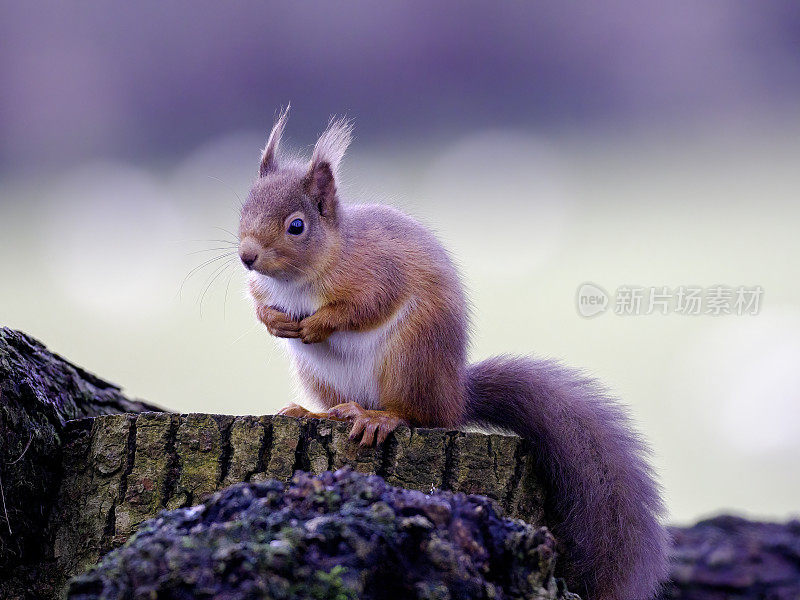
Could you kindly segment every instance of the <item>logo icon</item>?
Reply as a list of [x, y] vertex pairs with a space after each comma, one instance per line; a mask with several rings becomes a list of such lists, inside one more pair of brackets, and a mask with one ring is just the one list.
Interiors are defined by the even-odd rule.
[[599, 286], [595, 284], [587, 282], [579, 286], [576, 299], [578, 312], [582, 317], [589, 318], [594, 317], [605, 312], [608, 308], [609, 304], [609, 297], [606, 291]]

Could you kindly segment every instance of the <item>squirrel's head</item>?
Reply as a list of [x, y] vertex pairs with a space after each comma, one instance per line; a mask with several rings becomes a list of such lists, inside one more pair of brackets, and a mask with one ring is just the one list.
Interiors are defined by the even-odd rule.
[[277, 150], [288, 115], [288, 107], [280, 115], [272, 130], [262, 154], [258, 178], [252, 187], [242, 208], [239, 229], [239, 255], [246, 268], [270, 277], [286, 280], [312, 279], [322, 271], [330, 260], [340, 241], [339, 222], [339, 203], [336, 184], [338, 167], [351, 140], [352, 128], [350, 122], [335, 118], [317, 141], [310, 162], [278, 161]]

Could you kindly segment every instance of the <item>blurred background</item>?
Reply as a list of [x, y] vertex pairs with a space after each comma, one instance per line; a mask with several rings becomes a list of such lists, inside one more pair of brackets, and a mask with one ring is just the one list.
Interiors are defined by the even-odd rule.
[[[295, 396], [286, 358], [254, 317], [244, 293], [244, 271], [229, 251], [241, 202], [256, 173], [259, 153], [278, 107], [293, 103], [284, 147], [307, 154], [331, 114], [347, 114], [356, 122], [356, 139], [343, 170], [346, 200], [390, 202], [432, 226], [455, 255], [465, 276], [474, 311], [473, 359], [505, 351], [554, 356], [598, 376], [627, 403], [652, 446], [673, 522], [684, 523], [725, 509], [755, 517], [784, 518], [800, 513], [800, 201], [800, 7], [792, 2], [552, 3], [411, 2], [289, 3], [238, 2], [0, 3], [0, 324], [25, 330], [67, 357], [141, 397], [175, 410], [249, 414], [273, 413]], [[588, 320], [576, 310], [577, 289], [589, 281], [613, 294], [621, 286], [762, 286], [758, 315], [615, 315], [613, 309]]]

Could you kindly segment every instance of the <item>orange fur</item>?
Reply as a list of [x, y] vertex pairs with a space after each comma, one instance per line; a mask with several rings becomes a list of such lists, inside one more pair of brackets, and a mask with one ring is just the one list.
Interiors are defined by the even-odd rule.
[[[259, 176], [244, 206], [240, 226], [241, 251], [253, 260], [246, 265], [255, 272], [249, 286], [260, 319], [272, 334], [294, 342], [295, 362], [303, 387], [326, 408], [349, 402], [360, 402], [367, 411], [358, 417], [382, 419], [376, 412], [386, 411], [414, 425], [455, 426], [463, 419], [465, 395], [463, 373], [466, 356], [466, 302], [458, 275], [448, 256], [430, 232], [405, 215], [383, 206], [342, 206], [337, 194], [337, 169], [351, 135], [347, 123], [334, 121], [318, 142], [309, 165], [279, 164], [275, 155], [287, 116], [281, 114], [264, 152]], [[299, 235], [287, 234], [287, 224], [301, 218], [305, 227]], [[309, 345], [308, 352], [297, 344]]]

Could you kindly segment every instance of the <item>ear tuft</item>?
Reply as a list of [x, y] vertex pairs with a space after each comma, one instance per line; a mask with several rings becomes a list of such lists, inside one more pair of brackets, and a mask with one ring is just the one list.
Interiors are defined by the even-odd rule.
[[352, 140], [352, 136], [353, 126], [352, 122], [345, 118], [332, 118], [327, 127], [318, 140], [313, 151], [311, 162], [311, 171], [315, 170], [317, 166], [323, 163], [328, 164], [334, 177], [337, 175], [339, 166]]
[[277, 168], [276, 156], [278, 147], [287, 121], [290, 108], [290, 102], [280, 113], [273, 127], [268, 140], [262, 153], [261, 161], [259, 171], [259, 176], [263, 177]]

